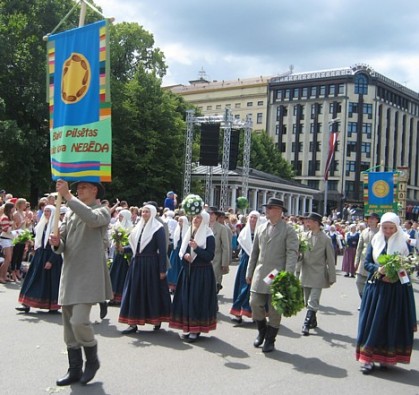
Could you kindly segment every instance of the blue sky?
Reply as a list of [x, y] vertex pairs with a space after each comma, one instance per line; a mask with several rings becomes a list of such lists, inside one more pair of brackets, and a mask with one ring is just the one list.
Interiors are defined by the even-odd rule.
[[137, 22], [154, 35], [155, 43], [165, 54], [168, 72], [163, 81], [163, 85], [187, 84], [189, 80], [197, 79], [202, 68], [209, 80], [229, 80], [259, 76], [273, 76], [286, 72], [292, 64], [294, 72], [302, 72], [351, 66], [358, 63], [367, 64], [378, 72], [418, 92], [419, 88], [419, 3], [415, 0], [400, 0], [396, 2], [381, 0], [215, 0], [200, 1], [185, 0], [95, 0], [106, 16], [116, 18], [115, 23], [126, 22]]

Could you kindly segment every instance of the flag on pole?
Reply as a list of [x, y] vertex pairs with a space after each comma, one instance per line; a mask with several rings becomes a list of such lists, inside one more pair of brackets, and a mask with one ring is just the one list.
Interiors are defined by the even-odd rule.
[[332, 130], [329, 135], [328, 154], [325, 169], [324, 177], [324, 181], [328, 181], [329, 171], [333, 158], [334, 154], [338, 136], [338, 132]]
[[111, 182], [111, 114], [109, 73], [110, 69], [107, 21], [100, 21], [86, 26], [66, 31], [49, 37], [48, 42], [48, 97], [50, 113], [50, 146], [52, 179], [56, 180], [60, 178], [71, 181]]

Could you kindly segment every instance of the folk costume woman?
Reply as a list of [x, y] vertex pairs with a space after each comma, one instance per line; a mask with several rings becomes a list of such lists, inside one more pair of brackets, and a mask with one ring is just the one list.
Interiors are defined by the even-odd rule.
[[18, 299], [22, 306], [16, 307], [17, 311], [29, 312], [30, 307], [42, 309], [48, 309], [51, 313], [56, 312], [60, 307], [58, 303], [58, 297], [60, 280], [62, 265], [62, 256], [53, 252], [48, 240], [52, 230], [55, 212], [55, 206], [47, 205], [44, 209], [43, 214], [39, 222], [35, 228], [35, 236], [34, 245], [35, 253], [24, 280]]
[[195, 341], [199, 336], [201, 332], [206, 333], [216, 329], [217, 309], [216, 282], [214, 272], [211, 261], [213, 260], [215, 248], [215, 239], [212, 231], [209, 227], [209, 214], [204, 211], [194, 217], [187, 233], [184, 238], [179, 252], [179, 256], [182, 260], [183, 266], [180, 272], [176, 290], [173, 301], [172, 312], [169, 326], [183, 331], [182, 338], [191, 342]]
[[396, 214], [388, 212], [382, 216], [380, 229], [372, 240], [365, 257], [364, 266], [369, 273], [369, 279], [364, 290], [360, 312], [356, 350], [356, 359], [362, 363], [361, 371], [364, 375], [372, 372], [374, 368], [374, 362], [380, 363], [381, 368], [398, 363], [409, 363], [413, 344], [413, 332], [417, 330], [416, 313], [412, 286], [410, 281], [403, 284], [398, 279], [394, 280], [390, 279], [386, 276], [386, 269], [377, 262], [381, 254], [397, 254], [407, 256], [409, 252], [406, 235], [400, 227], [400, 219]]
[[125, 253], [132, 252], [133, 256], [127, 274], [122, 297], [119, 322], [130, 325], [122, 334], [136, 333], [138, 325], [153, 324], [155, 330], [160, 329], [161, 322], [168, 322], [170, 317], [170, 296], [166, 277], [167, 263], [165, 230], [163, 226], [156, 218], [157, 209], [151, 205], [145, 205], [142, 209], [141, 220], [132, 231], [129, 237], [130, 246], [124, 248]]
[[184, 238], [188, 230], [189, 226], [189, 222], [186, 216], [182, 216], [178, 218], [178, 223], [174, 232], [173, 241], [173, 249], [170, 256], [170, 267], [167, 273], [167, 278], [170, 292], [175, 292], [179, 274], [182, 267], [182, 261], [179, 256], [179, 252]]
[[352, 223], [349, 227], [350, 231], [345, 234], [346, 247], [345, 250], [342, 263], [342, 271], [346, 272], [345, 277], [349, 277], [355, 278], [355, 258], [357, 247], [359, 241], [360, 233], [356, 231], [356, 225]]
[[238, 242], [241, 248], [241, 253], [239, 266], [236, 275], [233, 296], [233, 305], [229, 313], [236, 317], [231, 320], [237, 323], [242, 323], [242, 316], [252, 318], [251, 308], [249, 303], [250, 293], [250, 285], [246, 281], [246, 273], [249, 259], [253, 246], [253, 240], [255, 231], [259, 223], [260, 213], [257, 211], [251, 211], [249, 214], [247, 223], [238, 236]]
[[[129, 265], [127, 254], [120, 250], [118, 245], [113, 240], [114, 251], [113, 260], [110, 269], [110, 276], [114, 298], [110, 302], [110, 304], [120, 304], [122, 299], [122, 295], [124, 287], [126, 276], [128, 271]], [[111, 232], [118, 232], [118, 228], [122, 228], [125, 232], [130, 233], [133, 227], [131, 219], [131, 212], [127, 209], [119, 211], [119, 219], [117, 223], [112, 228]]]

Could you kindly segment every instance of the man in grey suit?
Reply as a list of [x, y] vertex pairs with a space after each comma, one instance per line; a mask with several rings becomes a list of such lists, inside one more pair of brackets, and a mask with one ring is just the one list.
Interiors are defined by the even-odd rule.
[[222, 275], [229, 273], [229, 266], [231, 258], [231, 245], [228, 234], [228, 230], [225, 225], [220, 224], [217, 220], [221, 213], [217, 207], [212, 206], [208, 208], [208, 212], [210, 216], [210, 221], [209, 225], [213, 232], [215, 239], [215, 251], [214, 258], [212, 262], [213, 267], [216, 279], [217, 287], [217, 295], [222, 288]]
[[[257, 228], [254, 237], [253, 248], [249, 262], [246, 276], [246, 280], [251, 286], [250, 304], [252, 309], [253, 319], [256, 321], [258, 329], [258, 335], [254, 342], [254, 347], [259, 347], [263, 342], [263, 347], [262, 351], [266, 353], [274, 350], [275, 339], [279, 329], [281, 319], [281, 315], [273, 308], [271, 301], [270, 286], [264, 280], [274, 269], [294, 273], [298, 257], [299, 242], [296, 232], [292, 226], [287, 224], [282, 218], [282, 214], [286, 211], [282, 200], [275, 198], [270, 198], [266, 205], [266, 216], [268, 221]], [[267, 324], [265, 304], [268, 304], [268, 315], [269, 321]]]
[[317, 321], [316, 314], [319, 308], [319, 304], [321, 293], [323, 288], [329, 288], [332, 284], [336, 282], [335, 265], [335, 255], [332, 241], [328, 235], [321, 230], [322, 222], [322, 215], [312, 212], [307, 217], [305, 223], [309, 230], [307, 233], [307, 241], [309, 246], [309, 250], [303, 253], [300, 278], [304, 293], [304, 298], [307, 309], [305, 320], [302, 329], [303, 336], [309, 336], [309, 329], [317, 327]]

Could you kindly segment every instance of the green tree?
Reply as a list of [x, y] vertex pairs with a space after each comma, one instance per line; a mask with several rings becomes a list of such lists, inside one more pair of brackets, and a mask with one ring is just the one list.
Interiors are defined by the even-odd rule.
[[[0, 165], [0, 177], [2, 181], [2, 187], [17, 195], [29, 197], [34, 204], [40, 195], [51, 187], [51, 178], [49, 156], [49, 141], [48, 106], [45, 101], [46, 95], [46, 47], [43, 37], [46, 33], [51, 32], [64, 16], [73, 6], [74, 2], [70, 0], [38, 0], [34, 1], [20, 0], [0, 0], [0, 95], [4, 103], [4, 109], [0, 114], [0, 119], [3, 124], [0, 136], [1, 158]], [[63, 25], [62, 29], [77, 26], [78, 16], [74, 13]], [[89, 12], [86, 20], [95, 20]]]

